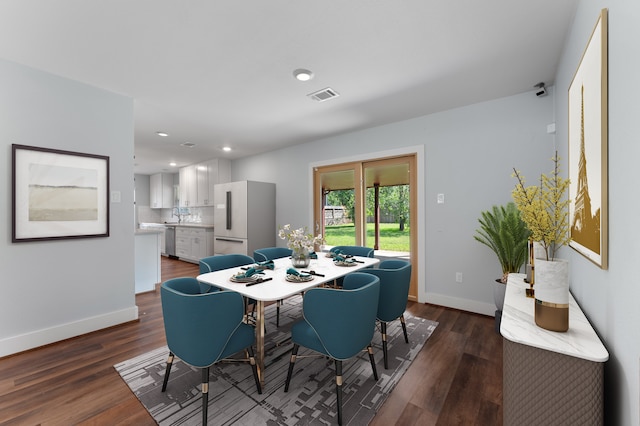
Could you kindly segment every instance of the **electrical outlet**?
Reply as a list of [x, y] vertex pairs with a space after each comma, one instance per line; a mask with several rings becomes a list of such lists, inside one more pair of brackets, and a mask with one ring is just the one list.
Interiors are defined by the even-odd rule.
[[456, 282], [458, 283], [462, 283], [463, 281], [463, 276], [462, 272], [456, 272]]

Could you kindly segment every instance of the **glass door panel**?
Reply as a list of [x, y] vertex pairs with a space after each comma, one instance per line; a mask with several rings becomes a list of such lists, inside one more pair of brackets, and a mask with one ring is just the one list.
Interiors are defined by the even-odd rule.
[[358, 201], [362, 196], [361, 186], [355, 183], [362, 182], [359, 163], [344, 164], [314, 169], [314, 200], [315, 232], [323, 234], [327, 246], [348, 245], [362, 245], [363, 237], [361, 213], [362, 209], [362, 203]]

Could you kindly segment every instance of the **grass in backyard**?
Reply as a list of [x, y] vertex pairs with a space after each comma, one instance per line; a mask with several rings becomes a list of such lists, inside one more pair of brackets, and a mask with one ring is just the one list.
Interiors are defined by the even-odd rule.
[[[399, 224], [395, 223], [384, 223], [380, 225], [380, 250], [399, 251], [410, 252], [410, 231], [407, 224], [404, 230], [400, 232]], [[340, 245], [354, 245], [355, 239], [355, 228], [353, 224], [348, 225], [327, 226], [325, 229], [325, 238], [327, 245], [335, 246]], [[375, 228], [373, 223], [367, 223], [367, 229], [366, 246], [373, 247], [375, 239]]]

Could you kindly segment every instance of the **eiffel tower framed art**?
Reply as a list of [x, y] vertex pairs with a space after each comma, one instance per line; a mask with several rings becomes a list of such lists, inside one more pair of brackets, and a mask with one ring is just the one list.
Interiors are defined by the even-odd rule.
[[569, 177], [570, 181], [569, 196], [570, 201], [569, 214], [571, 239], [570, 246], [603, 269], [607, 269], [608, 217], [607, 210], [608, 204], [607, 181], [608, 169], [607, 149], [608, 143], [608, 71], [607, 36], [608, 30], [607, 9], [602, 9], [568, 91], [569, 117]]

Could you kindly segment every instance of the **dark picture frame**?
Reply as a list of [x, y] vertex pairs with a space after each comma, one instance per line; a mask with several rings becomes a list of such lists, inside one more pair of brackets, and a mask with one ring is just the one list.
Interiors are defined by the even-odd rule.
[[569, 176], [570, 182], [569, 194], [570, 246], [604, 270], [608, 268], [608, 81], [608, 17], [607, 9], [603, 9], [600, 14], [572, 81], [568, 91], [569, 115], [568, 119], [569, 137]]
[[22, 242], [80, 238], [109, 237], [109, 157], [105, 156], [38, 147], [12, 144], [12, 243]]

